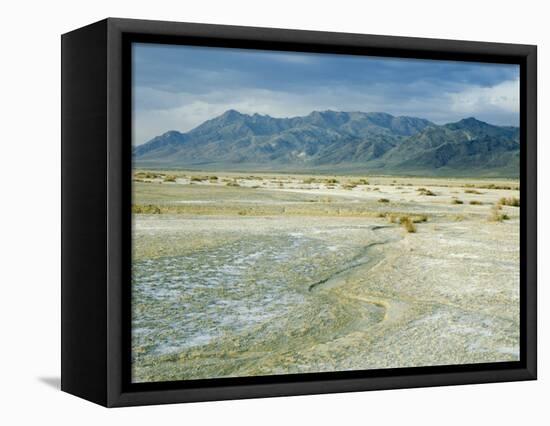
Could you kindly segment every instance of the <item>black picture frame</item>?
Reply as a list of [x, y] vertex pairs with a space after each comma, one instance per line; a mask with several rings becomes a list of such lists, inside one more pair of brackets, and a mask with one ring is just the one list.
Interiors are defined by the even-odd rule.
[[[537, 260], [537, 159], [537, 46], [525, 45], [306, 31], [109, 18], [63, 35], [62, 44], [62, 390], [108, 407], [229, 399], [265, 397], [526, 380], [536, 380], [537, 330], [536, 312]], [[520, 64], [520, 194], [522, 202], [520, 209], [520, 361], [512, 362], [271, 376], [150, 383], [130, 383], [130, 327], [131, 195], [131, 83], [130, 46], [131, 42], [143, 42], [327, 53]]]

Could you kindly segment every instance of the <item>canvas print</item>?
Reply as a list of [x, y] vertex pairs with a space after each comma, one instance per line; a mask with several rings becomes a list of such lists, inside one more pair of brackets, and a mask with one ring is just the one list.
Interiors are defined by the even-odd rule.
[[519, 360], [519, 204], [519, 69], [517, 65], [135, 43], [132, 47], [132, 241], [131, 328], [132, 379], [134, 383], [502, 362]]

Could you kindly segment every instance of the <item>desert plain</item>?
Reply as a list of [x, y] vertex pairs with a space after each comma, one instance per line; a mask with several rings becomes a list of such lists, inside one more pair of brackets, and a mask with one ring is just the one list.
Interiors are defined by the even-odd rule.
[[380, 176], [360, 176], [148, 170], [133, 171], [132, 381], [142, 382], [445, 365], [519, 360], [519, 183], [514, 179], [433, 178]]

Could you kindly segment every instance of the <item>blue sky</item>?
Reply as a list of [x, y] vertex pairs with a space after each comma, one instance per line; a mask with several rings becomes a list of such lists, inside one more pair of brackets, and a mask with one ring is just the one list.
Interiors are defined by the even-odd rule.
[[276, 117], [289, 117], [308, 114], [314, 110], [362, 111], [381, 111], [396, 115], [406, 115], [429, 119], [439, 124], [455, 121], [471, 116], [497, 125], [519, 125], [519, 66], [507, 65], [427, 60], [393, 59], [360, 56], [317, 54], [150, 44], [133, 44], [134, 144], [141, 144], [169, 130], [187, 131], [229, 109], [235, 109], [241, 112], [266, 114]]

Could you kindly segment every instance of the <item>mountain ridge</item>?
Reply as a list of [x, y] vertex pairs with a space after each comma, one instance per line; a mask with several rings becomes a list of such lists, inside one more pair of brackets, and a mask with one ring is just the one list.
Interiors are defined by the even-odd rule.
[[168, 131], [135, 148], [133, 152], [136, 166], [147, 167], [260, 170], [302, 170], [306, 171], [325, 170], [343, 171], [350, 169], [363, 173], [405, 174], [414, 172], [432, 175], [468, 175], [469, 171], [474, 175], [517, 175], [519, 167], [519, 128], [511, 126], [497, 126], [469, 117], [456, 122], [439, 125], [425, 119], [407, 116], [395, 116], [382, 112], [370, 112], [314, 111], [304, 116], [277, 118], [257, 113], [250, 115], [231, 109], [184, 133], [174, 130]]

